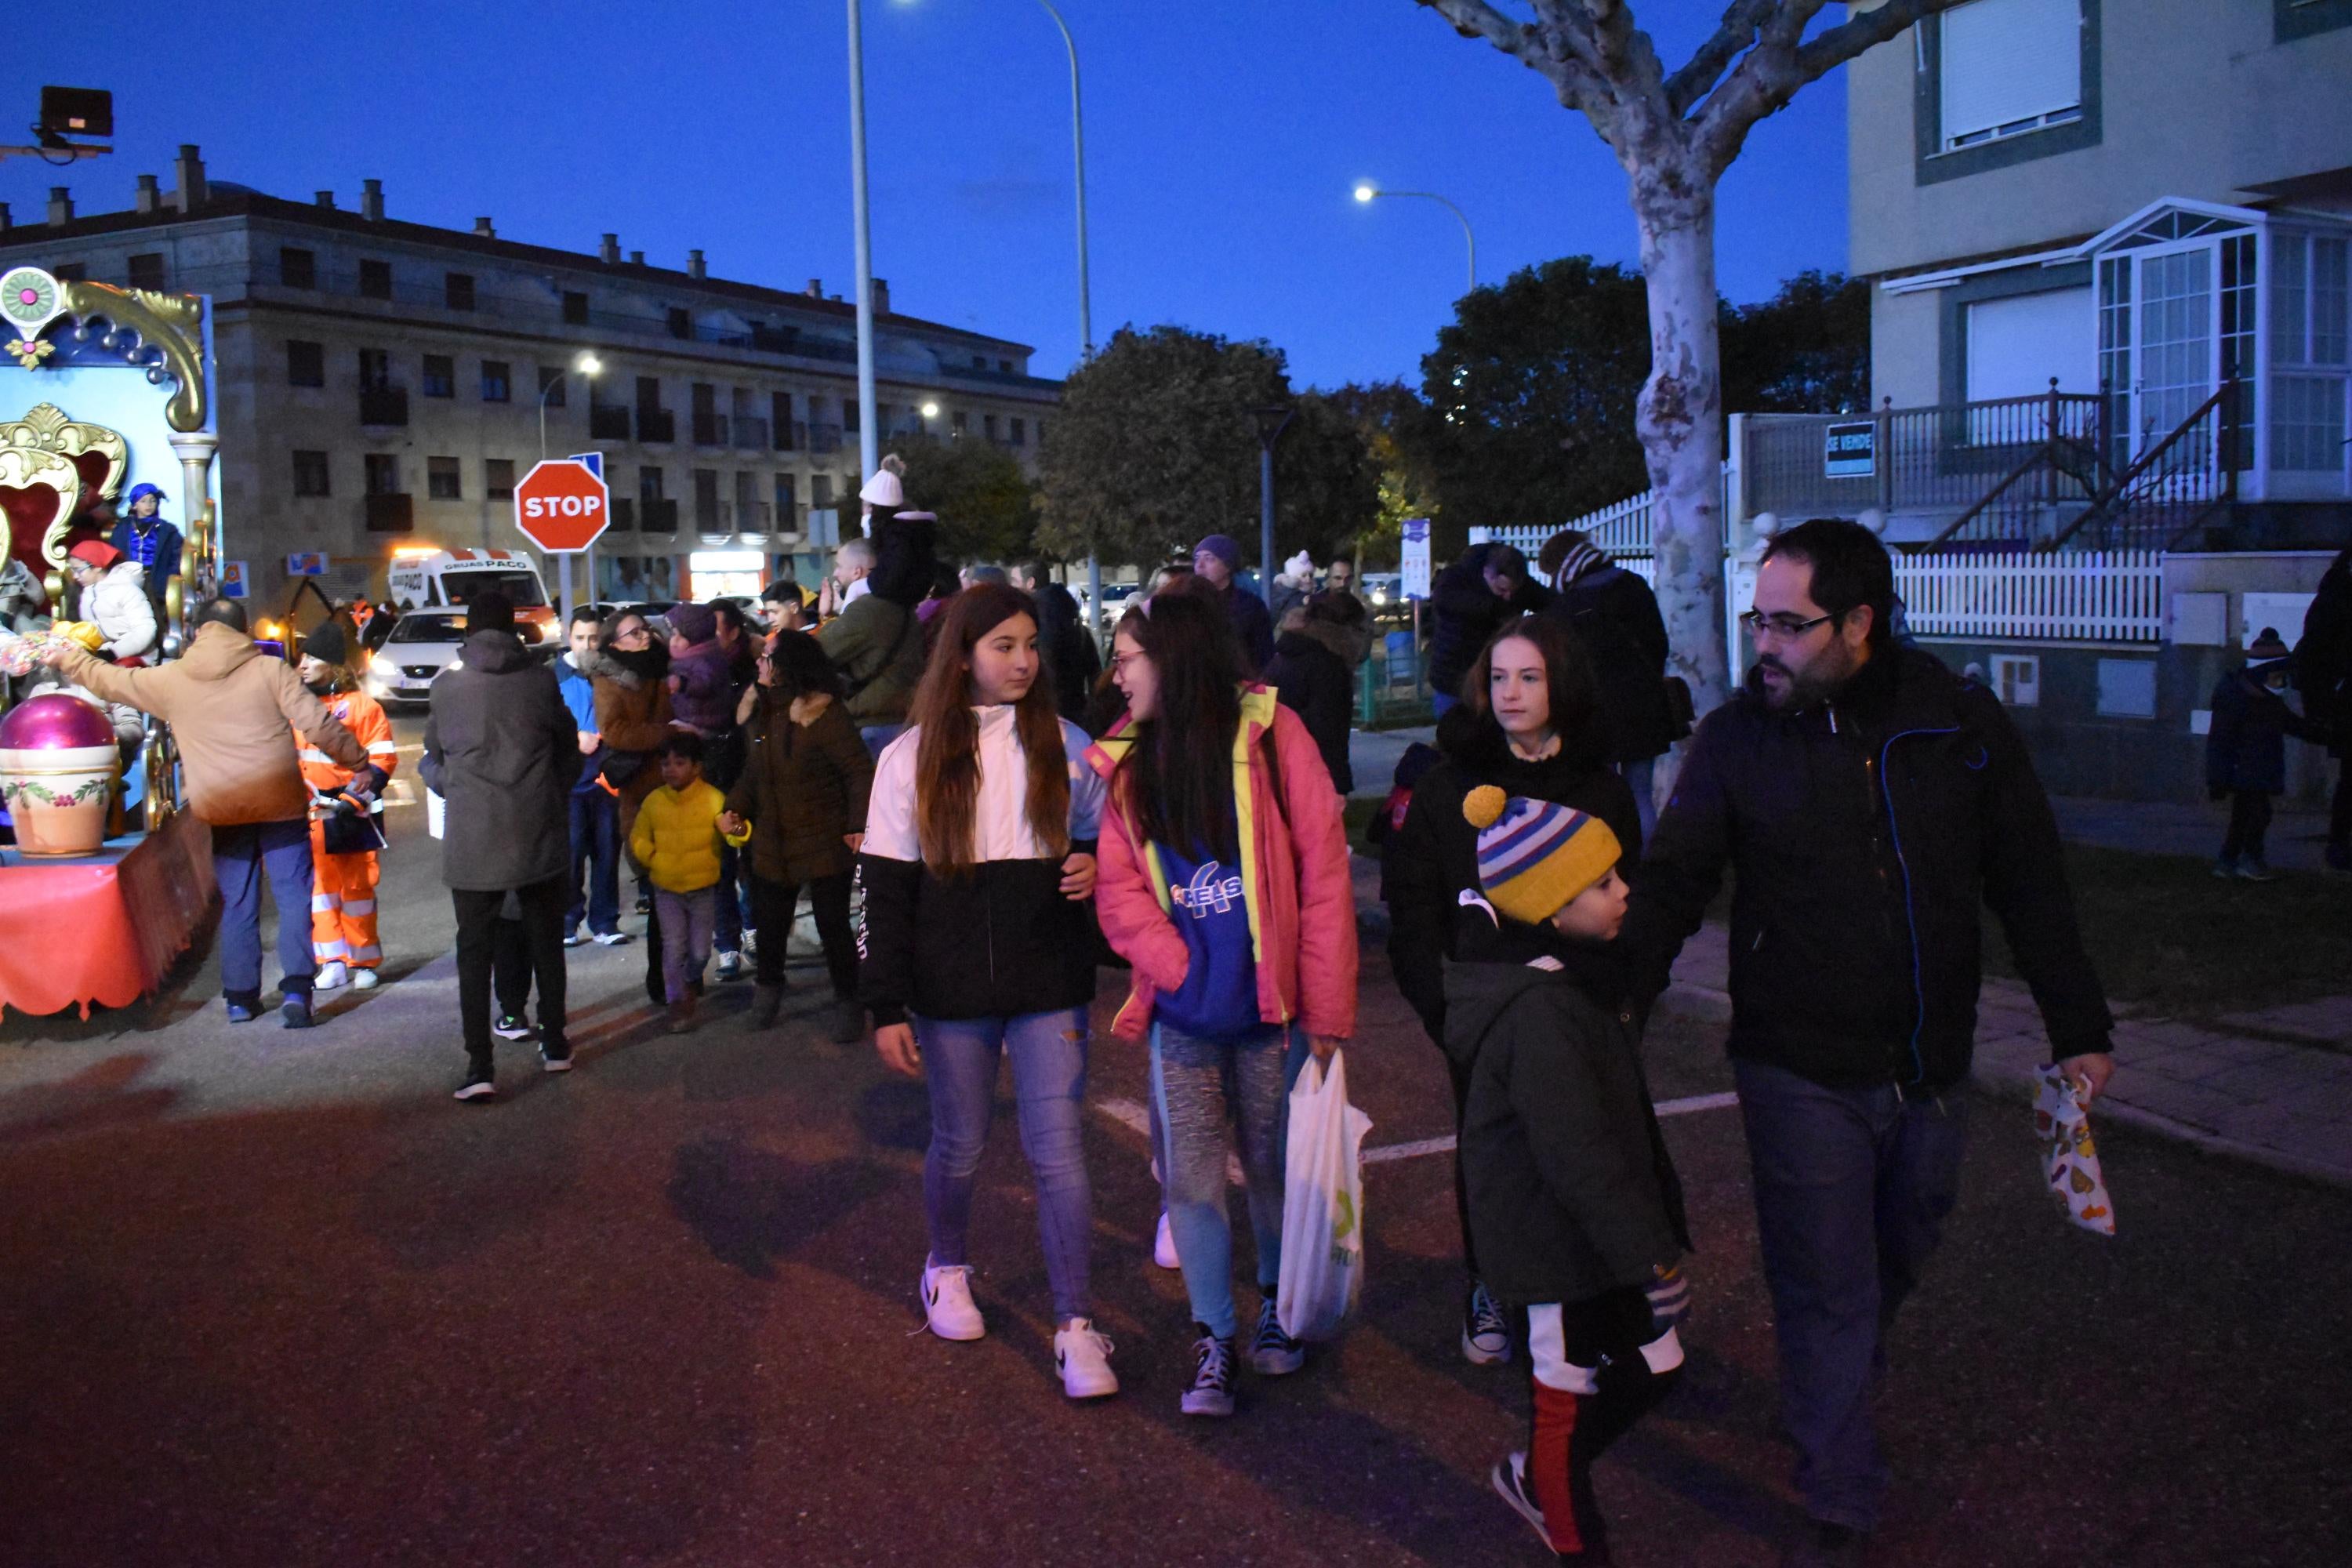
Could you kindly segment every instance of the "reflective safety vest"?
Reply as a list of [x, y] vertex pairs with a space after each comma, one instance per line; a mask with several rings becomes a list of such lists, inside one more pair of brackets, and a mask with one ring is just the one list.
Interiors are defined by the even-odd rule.
[[[362, 691], [355, 689], [324, 699], [329, 712], [347, 728], [367, 751], [369, 763], [389, 777], [395, 769], [397, 751], [389, 718], [379, 702]], [[299, 752], [300, 773], [313, 794], [348, 784], [354, 775], [320, 749], [305, 743]]]

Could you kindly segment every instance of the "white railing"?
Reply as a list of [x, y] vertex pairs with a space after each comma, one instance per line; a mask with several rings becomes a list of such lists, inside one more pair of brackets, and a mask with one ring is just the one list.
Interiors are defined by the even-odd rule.
[[[1564, 522], [1472, 531], [1470, 542], [1501, 542], [1515, 546], [1533, 562], [1546, 541], [1565, 529], [1583, 531], [1602, 550], [1613, 556], [1650, 556], [1653, 552], [1653, 512], [1656, 492], [1650, 490]], [[1730, 502], [1728, 485], [1735, 469], [1728, 460], [1723, 467], [1726, 491], [1720, 500], [1727, 514]]]
[[2161, 642], [2164, 631], [2161, 553], [2151, 551], [1895, 555], [1895, 584], [1910, 633], [1920, 636], [2143, 643]]

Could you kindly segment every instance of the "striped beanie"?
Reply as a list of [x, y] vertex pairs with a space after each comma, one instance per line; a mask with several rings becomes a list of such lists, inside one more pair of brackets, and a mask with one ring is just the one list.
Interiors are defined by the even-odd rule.
[[1621, 858], [1622, 845], [1607, 824], [1585, 813], [1553, 803], [1508, 795], [1499, 787], [1487, 785], [1470, 790], [1463, 804], [1464, 817], [1477, 830], [1476, 866], [1481, 890], [1501, 914], [1527, 924], [1540, 924], [1606, 875]]

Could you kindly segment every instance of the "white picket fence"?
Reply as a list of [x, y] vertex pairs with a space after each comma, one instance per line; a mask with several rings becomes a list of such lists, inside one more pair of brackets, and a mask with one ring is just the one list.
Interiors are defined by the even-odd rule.
[[2140, 643], [2159, 643], [2164, 630], [2161, 552], [2149, 551], [1895, 555], [1896, 591], [1903, 602], [1909, 630], [1918, 636]]
[[[1583, 531], [1603, 551], [1615, 557], [1647, 557], [1653, 554], [1653, 512], [1655, 490], [1649, 490], [1580, 517], [1558, 523], [1472, 531], [1471, 542], [1492, 542], [1514, 545], [1533, 562], [1546, 541], [1565, 529]], [[1727, 490], [1722, 500], [1727, 513], [1730, 501], [1728, 487], [1735, 469], [1727, 460], [1722, 468]]]

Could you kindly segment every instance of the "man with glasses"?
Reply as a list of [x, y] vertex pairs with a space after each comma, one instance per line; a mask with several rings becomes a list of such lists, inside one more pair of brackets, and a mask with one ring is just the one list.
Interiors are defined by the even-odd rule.
[[1764, 553], [1747, 626], [1757, 655], [1744, 690], [1701, 722], [1635, 883], [1624, 934], [1641, 998], [1654, 998], [1731, 866], [1731, 1053], [1750, 1152], [1763, 1258], [1779, 1337], [1784, 1424], [1798, 1447], [1797, 1482], [1811, 1520], [1783, 1564], [1859, 1563], [1890, 1479], [1872, 1430], [1870, 1406], [1895, 1310], [1916, 1284], [1956, 1197], [1980, 972], [1980, 907], [1991, 906], [2040, 1006], [2055, 1058], [2086, 1100], [2107, 1081], [2112, 1021], [2078, 931], [2053, 813], [2021, 740], [1995, 697], [1892, 637], [1893, 567], [1880, 541], [1853, 521], [1816, 519], [1774, 537]]

